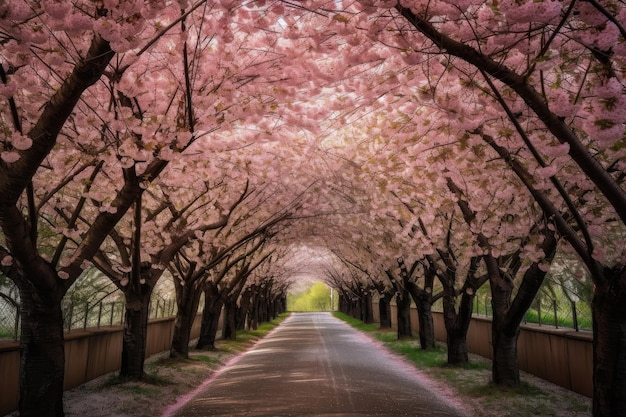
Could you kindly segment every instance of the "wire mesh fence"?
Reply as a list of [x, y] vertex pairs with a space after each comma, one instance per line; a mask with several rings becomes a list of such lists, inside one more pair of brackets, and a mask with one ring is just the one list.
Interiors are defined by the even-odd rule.
[[[69, 332], [73, 330], [111, 326], [123, 325], [125, 307], [123, 301], [102, 301], [94, 303], [67, 300], [62, 303], [62, 308], [65, 330]], [[0, 340], [17, 340], [19, 336], [19, 303], [0, 292]], [[172, 317], [176, 312], [176, 304], [175, 300], [165, 298], [155, 293], [152, 298], [149, 307], [149, 319]]]
[[[123, 301], [111, 302], [101, 302], [93, 304], [68, 301], [63, 304], [63, 313], [66, 332], [77, 329], [98, 328], [104, 326], [108, 326], [123, 325], [124, 321], [125, 306]], [[150, 302], [148, 319], [152, 319], [170, 317], [174, 315], [176, 310], [176, 302], [170, 299], [166, 299], [157, 294], [152, 297]]]
[[[590, 306], [586, 303], [567, 300], [559, 300], [548, 297], [538, 297], [526, 313], [524, 323], [536, 324], [540, 326], [551, 326], [557, 328], [570, 328], [576, 331], [592, 329], [592, 316]], [[475, 298], [474, 309], [474, 314], [476, 314], [490, 317], [494, 315], [490, 297]]]
[[19, 304], [12, 298], [0, 292], [0, 339], [5, 339], [16, 340], [19, 332]]

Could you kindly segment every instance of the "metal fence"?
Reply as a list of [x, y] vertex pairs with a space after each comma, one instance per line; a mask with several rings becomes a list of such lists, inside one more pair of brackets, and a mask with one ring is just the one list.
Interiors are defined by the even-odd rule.
[[[543, 326], [551, 326], [557, 328], [571, 328], [576, 331], [592, 329], [592, 316], [590, 308], [588, 304], [580, 302], [557, 300], [546, 297], [539, 297], [527, 312], [525, 316], [524, 323], [531, 323]], [[490, 297], [475, 298], [474, 309], [474, 314], [492, 317], [493, 313]]]
[[[67, 299], [62, 305], [64, 324], [65, 331], [70, 331], [78, 329], [97, 328], [105, 326], [122, 325], [124, 318], [124, 302], [119, 301], [109, 302], [102, 301], [94, 304], [86, 302], [73, 302]], [[19, 336], [19, 303], [0, 293], [0, 339], [18, 340]], [[149, 319], [168, 317], [175, 315], [177, 309], [175, 300], [164, 298], [157, 294], [152, 296], [149, 309]]]
[[7, 295], [0, 293], [0, 339], [9, 339], [16, 340], [19, 333], [19, 304], [12, 298]]
[[[76, 329], [97, 328], [104, 326], [123, 325], [124, 317], [124, 302], [101, 302], [91, 305], [88, 303], [75, 303], [68, 301], [63, 304], [63, 314], [66, 331], [71, 331]], [[149, 319], [168, 317], [174, 316], [176, 309], [176, 302], [173, 300], [167, 300], [158, 295], [154, 295], [151, 300], [149, 308]]]

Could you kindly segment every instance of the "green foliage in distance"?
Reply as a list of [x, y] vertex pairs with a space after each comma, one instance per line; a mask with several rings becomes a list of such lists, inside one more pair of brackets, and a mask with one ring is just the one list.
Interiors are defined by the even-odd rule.
[[325, 311], [331, 311], [331, 290], [328, 286], [321, 282], [316, 282], [306, 289], [300, 292], [294, 293], [288, 293], [287, 302], [287, 307], [288, 311], [302, 312]]

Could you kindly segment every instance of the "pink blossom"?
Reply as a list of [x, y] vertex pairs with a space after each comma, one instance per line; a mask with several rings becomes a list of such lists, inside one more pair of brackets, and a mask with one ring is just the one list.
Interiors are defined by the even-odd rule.
[[21, 22], [26, 20], [33, 15], [33, 11], [26, 2], [21, 0], [17, 0], [15, 1], [11, 1], [10, 7], [8, 9], [9, 14], [8, 14], [7, 18], [16, 22]]
[[25, 150], [29, 149], [32, 145], [32, 140], [27, 136], [22, 135], [18, 132], [14, 132], [11, 138], [11, 143], [13, 147], [14, 148], [18, 150]]
[[48, 0], [41, 3], [44, 9], [52, 18], [61, 20], [68, 16], [71, 10], [72, 6], [71, 2], [52, 0]]
[[622, 85], [617, 78], [611, 77], [603, 84], [598, 84], [594, 90], [594, 94], [601, 98], [606, 99], [617, 97], [622, 94]]
[[569, 94], [565, 90], [561, 89], [554, 89], [549, 91], [550, 100], [551, 104], [551, 108], [552, 112], [561, 117], [570, 117], [574, 116], [581, 106], [575, 105], [570, 102]]
[[599, 26], [607, 22], [607, 17], [605, 16], [590, 3], [588, 2], [577, 2], [576, 6], [578, 14], [578, 18], [587, 24], [591, 26]]
[[12, 151], [4, 151], [0, 153], [0, 157], [4, 162], [9, 163], [13, 163], [19, 160], [20, 156], [18, 152]]

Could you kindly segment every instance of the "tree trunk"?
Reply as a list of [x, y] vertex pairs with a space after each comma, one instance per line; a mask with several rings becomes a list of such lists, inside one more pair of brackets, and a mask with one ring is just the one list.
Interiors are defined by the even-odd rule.
[[[494, 384], [506, 386], [518, 386], [520, 381], [517, 351], [517, 341], [520, 330], [520, 325], [528, 309], [531, 305], [537, 294], [545, 277], [547, 269], [540, 266], [539, 262], [533, 262], [525, 272], [514, 299], [512, 299], [514, 288], [513, 276], [517, 273], [521, 261], [510, 267], [511, 274], [501, 270], [496, 259], [490, 255], [484, 258], [487, 267], [491, 290], [493, 311], [492, 332], [493, 356], [492, 376]], [[553, 233], [543, 228], [542, 233], [544, 239], [541, 246], [545, 256], [542, 262], [550, 264], [556, 251], [557, 241]]]
[[435, 342], [434, 322], [432, 314], [432, 306], [430, 302], [422, 302], [420, 307], [417, 307], [419, 327], [419, 335], [420, 345], [422, 350], [434, 349], [436, 341]]
[[504, 386], [514, 387], [519, 385], [520, 381], [518, 357], [517, 352], [517, 343], [519, 332], [519, 326], [513, 334], [502, 331], [498, 331], [494, 330], [492, 335], [493, 351], [492, 376], [494, 384]]
[[409, 292], [415, 303], [417, 311], [419, 327], [419, 337], [421, 349], [426, 350], [435, 348], [436, 344], [434, 328], [434, 322], [432, 314], [432, 304], [433, 302], [432, 287], [431, 283], [426, 284], [424, 289], [419, 288], [416, 283], [410, 282], [406, 283]]
[[65, 356], [64, 352], [63, 319], [61, 307], [62, 293], [50, 291], [41, 294], [31, 286], [27, 284], [20, 284], [20, 306], [21, 324], [20, 350], [19, 395], [19, 410], [22, 417], [64, 417], [63, 404], [64, 370]]
[[147, 340], [147, 327], [148, 323], [150, 299], [152, 292], [152, 287], [145, 285], [140, 285], [138, 291], [133, 289], [130, 284], [125, 290], [125, 313], [121, 367], [120, 372], [120, 377], [135, 379], [142, 379], [144, 375], [144, 364]]
[[593, 341], [593, 417], [626, 417], [626, 411], [626, 269], [623, 264], [612, 268], [603, 268], [603, 277], [594, 280], [596, 284], [592, 303], [593, 327], [594, 336]]
[[398, 339], [408, 338], [412, 338], [410, 311], [411, 299], [407, 290], [403, 290], [399, 292], [396, 298], [397, 312], [397, 331]]
[[493, 315], [492, 322], [492, 348], [493, 352], [492, 369], [492, 379], [494, 384], [505, 386], [517, 386], [520, 382], [518, 357], [517, 354], [517, 341], [519, 333], [519, 326], [509, 326], [507, 314], [511, 306], [511, 296], [513, 289], [513, 280], [503, 277], [501, 271], [490, 275], [492, 302]]
[[248, 319], [250, 311], [252, 299], [252, 290], [248, 289], [241, 295], [240, 305], [236, 309], [236, 330], [244, 330], [246, 327], [246, 323]]
[[448, 364], [455, 365], [465, 364], [469, 362], [469, 357], [467, 345], [467, 334], [471, 320], [474, 295], [475, 293], [473, 289], [466, 289], [461, 298], [461, 302], [457, 313], [453, 306], [447, 306], [444, 297], [444, 318], [447, 335], [447, 360]]
[[219, 329], [219, 322], [223, 304], [219, 299], [209, 297], [206, 291], [205, 294], [205, 307], [203, 311], [200, 335], [196, 347], [198, 349], [215, 350], [215, 342], [217, 333]]
[[338, 309], [341, 313], [348, 314], [348, 312], [347, 297], [342, 293], [338, 293]]
[[231, 301], [224, 303], [224, 319], [222, 331], [222, 338], [226, 340], [236, 340], [236, 304], [235, 306]]
[[201, 292], [191, 285], [182, 287], [181, 296], [180, 300], [177, 292], [177, 302], [178, 308], [175, 320], [174, 325], [170, 354], [170, 358], [180, 357], [189, 358], [189, 346], [192, 327], [197, 313]]
[[268, 322], [276, 318], [276, 312], [274, 308], [274, 303], [271, 302], [269, 297], [264, 297], [264, 302], [267, 307], [267, 314], [265, 318], [264, 322]]
[[380, 328], [391, 328], [392, 326], [391, 310], [391, 306], [390, 302], [393, 296], [393, 294], [388, 293], [384, 293], [379, 299], [379, 310], [380, 324]]
[[370, 291], [368, 289], [363, 297], [364, 319], [364, 323], [371, 324], [369, 323], [374, 323], [372, 292]]
[[250, 314], [250, 318], [249, 325], [250, 329], [254, 330], [258, 330], [259, 320], [260, 297], [259, 293], [255, 293], [254, 298], [253, 296], [252, 310]]

